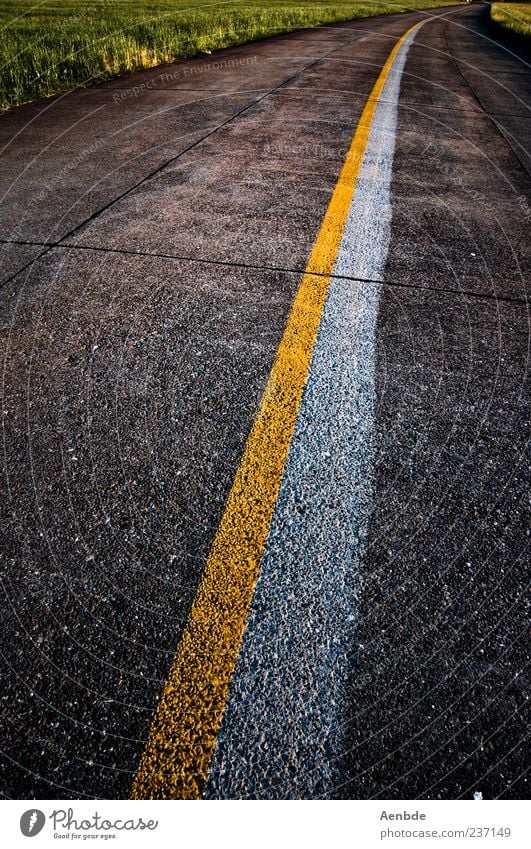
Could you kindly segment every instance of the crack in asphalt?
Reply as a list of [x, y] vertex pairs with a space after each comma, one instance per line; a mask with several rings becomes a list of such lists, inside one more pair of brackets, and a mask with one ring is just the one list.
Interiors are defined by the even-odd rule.
[[[146, 258], [163, 259], [233, 268], [301, 275], [305, 273], [305, 269], [263, 264], [256, 264], [226, 260], [217, 260], [201, 257], [193, 257], [185, 255], [164, 253], [89, 245], [72, 244], [63, 242], [57, 243], [35, 242], [23, 240], [5, 240], [0, 238], [0, 244], [6, 244], [36, 246], [42, 246], [47, 248], [39, 256], [29, 261], [28, 266], [44, 256], [53, 249], [89, 251], [109, 253]], [[325, 275], [316, 271], [311, 274], [316, 277], [323, 277], [350, 282], [367, 283], [389, 287], [427, 291], [434, 293], [452, 294], [486, 301], [503, 302], [525, 306], [529, 306], [529, 298], [506, 295], [493, 295], [468, 289], [461, 289], [454, 287], [442, 287], [395, 281], [336, 274]], [[13, 279], [13, 277], [0, 284], [0, 289]], [[21, 274], [22, 270], [16, 273]]]

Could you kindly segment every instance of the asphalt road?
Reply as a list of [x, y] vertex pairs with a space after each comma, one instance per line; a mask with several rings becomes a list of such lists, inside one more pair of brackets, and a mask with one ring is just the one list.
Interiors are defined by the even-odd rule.
[[[304, 31], [155, 69], [18, 108], [0, 118], [1, 172], [0, 205], [3, 474], [2, 482], [1, 793], [12, 798], [127, 798], [169, 670], [187, 623], [225, 507], [299, 288], [368, 98], [399, 36], [427, 15], [409, 13]], [[419, 28], [377, 102], [322, 318], [244, 637], [203, 791], [208, 798], [456, 798], [526, 797], [526, 670], [528, 317], [531, 77], [521, 48], [493, 36], [481, 4], [442, 10]]]

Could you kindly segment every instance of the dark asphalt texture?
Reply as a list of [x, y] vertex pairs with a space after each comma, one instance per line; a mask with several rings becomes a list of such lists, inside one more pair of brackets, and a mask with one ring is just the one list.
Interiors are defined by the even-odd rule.
[[[6, 798], [125, 798], [300, 279], [361, 111], [395, 39], [423, 15], [409, 13], [300, 32], [155, 69], [16, 109], [0, 118], [0, 215], [3, 453], [1, 570], [3, 597], [0, 791]], [[357, 649], [353, 657], [348, 739], [337, 798], [469, 798], [479, 789], [485, 798], [526, 797], [527, 492], [529, 223], [531, 219], [529, 138], [530, 74], [522, 50], [490, 29], [483, 5], [473, 4], [422, 27], [409, 54], [402, 85], [394, 166], [392, 239], [379, 315], [373, 512], [368, 553], [362, 573]]]

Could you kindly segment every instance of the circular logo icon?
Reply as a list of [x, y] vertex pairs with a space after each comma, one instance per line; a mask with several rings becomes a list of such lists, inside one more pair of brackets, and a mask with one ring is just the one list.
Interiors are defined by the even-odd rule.
[[27, 837], [32, 837], [38, 835], [44, 826], [46, 818], [43, 812], [37, 809], [31, 809], [23, 813], [20, 819], [20, 828], [23, 835]]

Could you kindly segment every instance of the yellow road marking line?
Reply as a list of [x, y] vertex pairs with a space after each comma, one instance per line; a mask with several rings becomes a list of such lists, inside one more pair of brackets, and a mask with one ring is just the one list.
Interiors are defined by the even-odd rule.
[[396, 54], [404, 40], [418, 24], [405, 33], [392, 50], [366, 103], [293, 304], [256, 419], [253, 425], [186, 625], [166, 682], [132, 786], [131, 799], [198, 799], [202, 796], [246, 622], [304, 388], [326, 296], [378, 100]]

